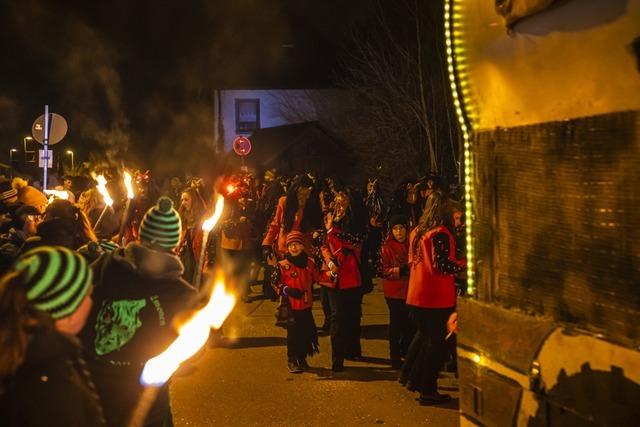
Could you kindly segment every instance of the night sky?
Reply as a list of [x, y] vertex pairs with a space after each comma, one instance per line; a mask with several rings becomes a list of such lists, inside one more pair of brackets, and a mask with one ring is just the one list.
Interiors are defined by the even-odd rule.
[[5, 159], [11, 146], [21, 149], [22, 137], [29, 134], [33, 120], [43, 113], [45, 103], [68, 120], [71, 130], [63, 142], [65, 149], [73, 149], [81, 161], [92, 152], [146, 166], [162, 163], [165, 158], [185, 162], [195, 152], [209, 153], [212, 142], [212, 90], [228, 88], [298, 88], [331, 87], [339, 68], [338, 51], [343, 50], [352, 26], [366, 25], [366, 1], [312, 0], [191, 0], [176, 2], [114, 0], [107, 2], [68, 0], [1, 0], [0, 5], [0, 47], [4, 56], [0, 73], [0, 142], [3, 149], [0, 159]]

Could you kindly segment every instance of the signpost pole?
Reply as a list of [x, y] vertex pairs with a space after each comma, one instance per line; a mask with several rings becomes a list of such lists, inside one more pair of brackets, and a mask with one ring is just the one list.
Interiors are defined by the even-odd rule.
[[42, 156], [42, 162], [40, 167], [44, 167], [43, 176], [42, 189], [46, 190], [48, 186], [48, 168], [54, 164], [51, 158], [52, 151], [49, 150], [49, 145], [53, 145], [61, 141], [68, 131], [68, 126], [66, 120], [58, 114], [49, 112], [49, 106], [45, 104], [45, 114], [37, 118], [32, 125], [32, 134], [34, 139], [43, 145]]
[[45, 105], [44, 130], [44, 138], [43, 142], [44, 148], [44, 165], [43, 182], [42, 184], [43, 190], [47, 190], [48, 166], [48, 155], [49, 133], [49, 125], [50, 127], [49, 118], [49, 109], [48, 105]]

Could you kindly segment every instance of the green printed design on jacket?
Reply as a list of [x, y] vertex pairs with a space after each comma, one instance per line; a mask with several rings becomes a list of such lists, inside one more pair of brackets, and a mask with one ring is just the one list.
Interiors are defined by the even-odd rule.
[[122, 300], [109, 302], [105, 301], [102, 305], [98, 314], [95, 327], [96, 334], [95, 343], [95, 350], [97, 355], [104, 355], [119, 349], [131, 340], [142, 323], [139, 317], [139, 313], [146, 305], [146, 299], [140, 299], [138, 300]]

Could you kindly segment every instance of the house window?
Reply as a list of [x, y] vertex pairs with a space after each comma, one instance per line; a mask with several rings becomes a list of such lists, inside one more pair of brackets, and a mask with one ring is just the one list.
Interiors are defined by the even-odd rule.
[[249, 134], [260, 128], [260, 99], [235, 99], [236, 119], [236, 134]]

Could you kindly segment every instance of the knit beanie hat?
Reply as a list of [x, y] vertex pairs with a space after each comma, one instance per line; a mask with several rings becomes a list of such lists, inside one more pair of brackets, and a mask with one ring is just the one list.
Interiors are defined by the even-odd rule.
[[13, 270], [16, 272], [25, 274], [25, 285], [27, 298], [37, 309], [48, 313], [56, 320], [72, 315], [78, 308], [86, 296], [92, 283], [92, 271], [84, 258], [78, 254], [67, 248], [58, 246], [43, 246], [27, 252], [17, 260]]
[[173, 207], [173, 202], [170, 198], [162, 196], [158, 201], [157, 205], [147, 211], [142, 220], [140, 227], [140, 237], [141, 241], [153, 244], [169, 250], [174, 249], [179, 243], [181, 232], [181, 221], [178, 213]]
[[104, 239], [102, 239], [98, 241], [98, 246], [106, 253], [108, 253], [113, 251], [119, 247], [116, 243], [110, 240]]
[[407, 226], [407, 218], [403, 215], [395, 215], [390, 218], [388, 225], [389, 225], [389, 229], [391, 229], [396, 225], [402, 225]]
[[91, 241], [77, 249], [77, 252], [90, 262], [94, 261], [104, 253], [109, 253], [113, 251], [118, 248], [117, 244], [111, 241], [104, 239], [97, 242]]
[[10, 181], [6, 180], [1, 182], [0, 183], [0, 201], [4, 201], [13, 197], [17, 196], [17, 192], [12, 186]]
[[286, 245], [288, 245], [291, 243], [296, 242], [304, 246], [305, 244], [305, 238], [303, 234], [301, 232], [297, 231], [292, 231], [287, 234], [286, 239]]
[[44, 194], [34, 187], [30, 186], [22, 187], [18, 192], [18, 200], [25, 205], [36, 207], [40, 212], [44, 212], [48, 204], [48, 200]]

